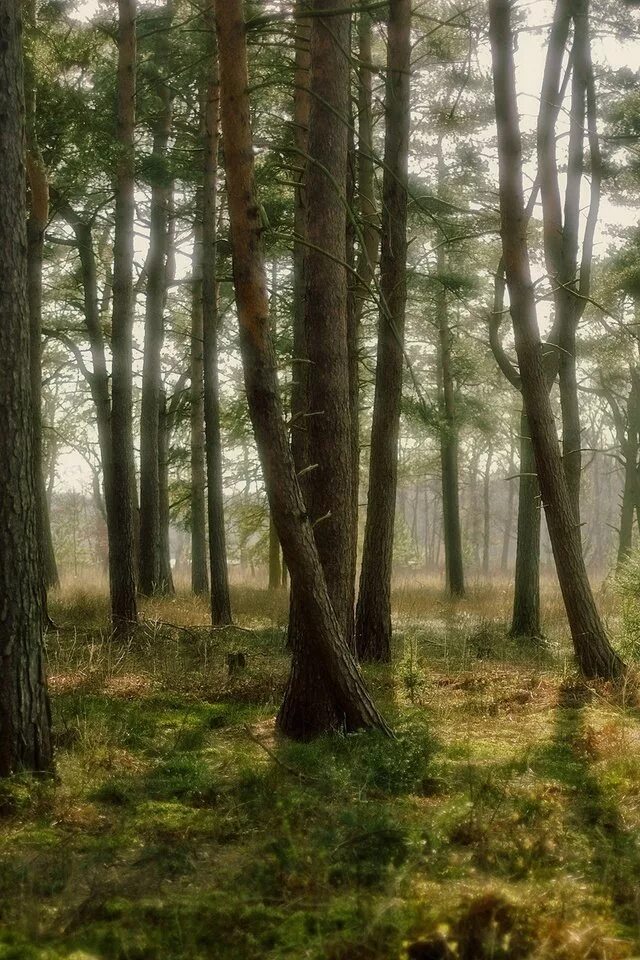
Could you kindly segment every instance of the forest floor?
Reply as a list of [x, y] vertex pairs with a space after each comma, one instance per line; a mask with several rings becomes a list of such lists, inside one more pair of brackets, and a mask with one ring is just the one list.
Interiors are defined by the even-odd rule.
[[[477, 587], [463, 603], [447, 604], [435, 586], [413, 586], [395, 591], [396, 644], [394, 667], [366, 670], [376, 698], [398, 733], [393, 742], [374, 734], [327, 738], [304, 746], [278, 740], [272, 722], [286, 682], [286, 597], [244, 587], [233, 592], [239, 630], [207, 631], [207, 604], [186, 596], [144, 604], [145, 624], [127, 646], [117, 646], [108, 638], [106, 598], [73, 589], [53, 598], [51, 613], [60, 630], [48, 638], [57, 761], [57, 780], [36, 782], [20, 778], [0, 784], [0, 959], [49, 960], [281, 960], [410, 960], [538, 958], [616, 960], [640, 955], [640, 715], [636, 691], [579, 682], [571, 665], [559, 598], [550, 592], [544, 603], [549, 639], [546, 649], [520, 650], [504, 636], [510, 599], [507, 589]], [[243, 651], [247, 668], [228, 676], [226, 653]], [[613, 618], [615, 599], [602, 599]]]

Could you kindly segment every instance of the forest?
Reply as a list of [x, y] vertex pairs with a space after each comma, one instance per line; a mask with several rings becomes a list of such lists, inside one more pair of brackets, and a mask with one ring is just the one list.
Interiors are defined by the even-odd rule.
[[32, 0], [0, 0], [0, 960], [631, 960], [640, 957], [640, 0]]

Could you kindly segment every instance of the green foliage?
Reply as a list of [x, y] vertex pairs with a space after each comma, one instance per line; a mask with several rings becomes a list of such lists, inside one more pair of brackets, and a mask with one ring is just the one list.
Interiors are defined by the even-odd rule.
[[616, 575], [615, 588], [621, 602], [621, 609], [622, 629], [618, 643], [619, 649], [626, 660], [640, 661], [640, 550], [636, 547], [624, 562]]

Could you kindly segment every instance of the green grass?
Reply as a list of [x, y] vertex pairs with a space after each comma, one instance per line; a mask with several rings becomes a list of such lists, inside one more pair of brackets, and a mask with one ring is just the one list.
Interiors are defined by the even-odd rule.
[[[0, 783], [0, 959], [5, 960], [205, 960], [399, 960], [535, 958], [613, 960], [640, 954], [638, 891], [640, 877], [640, 720], [630, 692], [582, 685], [572, 676], [557, 599], [546, 599], [548, 644], [540, 651], [521, 649], [506, 638], [508, 595], [480, 588], [464, 604], [448, 604], [433, 586], [397, 591], [395, 666], [367, 670], [372, 689], [398, 735], [393, 742], [374, 734], [324, 738], [302, 746], [276, 738], [272, 723], [286, 680], [285, 597], [242, 588], [234, 596], [240, 630], [206, 631], [206, 605], [186, 596], [145, 604], [145, 623], [128, 646], [116, 646], [106, 627], [106, 603], [99, 595], [67, 595], [54, 601], [51, 614], [61, 630], [48, 638], [58, 772], [54, 781], [18, 778]], [[247, 658], [247, 669], [228, 677], [225, 654], [241, 649]]]

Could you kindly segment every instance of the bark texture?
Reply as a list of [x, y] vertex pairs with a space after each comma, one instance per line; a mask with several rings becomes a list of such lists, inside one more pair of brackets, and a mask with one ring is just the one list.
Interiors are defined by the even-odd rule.
[[586, 676], [611, 678], [622, 674], [624, 665], [610, 645], [597, 610], [585, 568], [580, 535], [558, 445], [554, 420], [548, 393], [530, 268], [522, 178], [522, 150], [516, 92], [510, 0], [490, 0], [489, 8], [494, 90], [498, 136], [501, 233], [514, 334], [522, 384], [523, 397], [531, 434], [539, 481], [556, 567], [579, 666]]
[[216, 276], [217, 258], [217, 187], [219, 107], [219, 83], [213, 5], [208, 5], [206, 15], [211, 46], [209, 51], [206, 101], [204, 114], [203, 143], [204, 148], [202, 261], [203, 265], [202, 291], [204, 367], [204, 408], [206, 456], [209, 550], [209, 559], [211, 583], [211, 618], [214, 626], [232, 623], [232, 616], [228, 575], [223, 492], [223, 466], [219, 380], [218, 333], [220, 323], [218, 309], [218, 292]]
[[191, 584], [193, 592], [199, 595], [206, 595], [210, 592], [207, 568], [206, 516], [205, 430], [204, 421], [204, 354], [202, 213], [203, 193], [199, 192], [196, 201], [196, 219], [194, 225], [194, 243], [192, 265], [191, 363], [190, 410], [191, 476]]
[[[31, 382], [34, 420], [34, 455], [38, 491], [37, 516], [39, 560], [45, 600], [47, 588], [59, 585], [59, 580], [51, 533], [43, 467], [42, 406], [42, 330], [42, 295], [44, 252], [44, 237], [49, 215], [49, 189], [47, 172], [38, 141], [36, 127], [36, 95], [33, 65], [29, 56], [24, 58], [25, 111], [27, 153], [26, 155], [28, 194], [27, 246], [28, 257], [27, 278], [30, 331]], [[23, 7], [26, 29], [36, 30], [36, 7], [33, 0], [28, 0]]]
[[22, 59], [20, 5], [12, 0], [0, 0], [0, 168], [3, 172], [0, 187], [0, 355], [2, 359], [0, 370], [0, 615], [0, 778], [21, 770], [46, 771], [52, 767], [49, 702], [46, 687], [43, 644], [43, 608], [37, 532], [38, 496], [30, 372], [30, 335], [27, 290], [27, 250], [25, 180], [25, 112]]
[[134, 301], [133, 291], [134, 215], [134, 152], [136, 44], [136, 0], [118, 0], [117, 136], [119, 152], [116, 174], [115, 227], [113, 268], [111, 447], [112, 451], [112, 493], [109, 566], [110, 576], [112, 620], [115, 632], [127, 634], [137, 621], [135, 569], [135, 526], [133, 490], [135, 486], [132, 421], [132, 348]]
[[[305, 189], [307, 216], [304, 236], [308, 246], [305, 258], [304, 331], [307, 363], [306, 392], [307, 408], [306, 425], [309, 474], [305, 477], [304, 495], [335, 615], [345, 637], [351, 636], [354, 599], [353, 457], [351, 421], [351, 386], [348, 318], [346, 189], [348, 149], [350, 16], [348, 0], [314, 0], [310, 31], [310, 104]], [[339, 724], [330, 691], [326, 689], [322, 666], [302, 634], [309, 626], [297, 609], [296, 579], [293, 575], [290, 638], [294, 660], [279, 720], [284, 730], [327, 729]]]
[[366, 523], [356, 622], [356, 644], [360, 659], [387, 662], [391, 660], [391, 583], [398, 461], [398, 444], [404, 360], [404, 335], [406, 300], [407, 214], [407, 192], [410, 104], [411, 0], [391, 0], [389, 12], [385, 111], [386, 121], [383, 185], [382, 241], [380, 276], [381, 307], [378, 329], [378, 341]]
[[[291, 454], [278, 387], [275, 356], [270, 334], [269, 311], [264, 264], [260, 240], [262, 229], [254, 182], [254, 164], [249, 109], [245, 30], [242, 0], [217, 0], [216, 13], [220, 62], [222, 122], [232, 238], [234, 282], [239, 316], [241, 349], [248, 401], [270, 505], [296, 593], [306, 651], [319, 663], [326, 690], [344, 729], [371, 728], [388, 729], [371, 700], [345, 638], [341, 622], [334, 611], [313, 530], [302, 496]], [[317, 731], [307, 726], [293, 727], [288, 721], [294, 715], [280, 712], [278, 725], [288, 733], [301, 739]], [[300, 649], [294, 662], [303, 663]]]
[[160, 456], [160, 417], [163, 390], [162, 369], [162, 351], [164, 340], [164, 314], [166, 299], [169, 232], [169, 213], [172, 191], [171, 178], [167, 168], [167, 153], [172, 124], [172, 95], [169, 85], [161, 78], [167, 53], [166, 32], [170, 24], [170, 15], [160, 17], [158, 23], [161, 38], [156, 53], [156, 93], [158, 112], [153, 137], [152, 155], [154, 178], [151, 186], [150, 239], [147, 265], [146, 303], [140, 434], [140, 531], [138, 588], [143, 595], [170, 593], [171, 585], [161, 571], [161, 525]]

